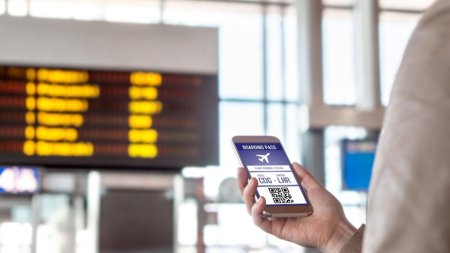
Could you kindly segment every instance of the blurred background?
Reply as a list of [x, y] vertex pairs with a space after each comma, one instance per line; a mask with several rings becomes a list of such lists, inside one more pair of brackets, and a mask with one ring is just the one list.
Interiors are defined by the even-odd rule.
[[[0, 0], [0, 253], [153, 252], [315, 252], [267, 235], [254, 226], [244, 207], [235, 183], [237, 160], [231, 145], [233, 135], [274, 135], [280, 138], [291, 160], [304, 164], [341, 202], [350, 221], [356, 226], [365, 222], [367, 193], [378, 136], [394, 79], [409, 37], [424, 10], [432, 4], [431, 0], [93, 0]], [[86, 109], [68, 109], [74, 100], [84, 103]], [[68, 115], [76, 117], [71, 120], [72, 128], [65, 125]], [[127, 99], [123, 108], [119, 108], [122, 97]]]

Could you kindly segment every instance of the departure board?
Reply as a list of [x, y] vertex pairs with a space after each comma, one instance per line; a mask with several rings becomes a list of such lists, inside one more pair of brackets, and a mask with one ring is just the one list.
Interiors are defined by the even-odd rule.
[[135, 70], [64, 68], [48, 66], [12, 66], [2, 65], [0, 69], [0, 164], [33, 165], [64, 168], [71, 167], [138, 169], [161, 169], [172, 168], [179, 169], [185, 166], [202, 166], [218, 163], [218, 96], [217, 75], [205, 74], [165, 72], [143, 69]]

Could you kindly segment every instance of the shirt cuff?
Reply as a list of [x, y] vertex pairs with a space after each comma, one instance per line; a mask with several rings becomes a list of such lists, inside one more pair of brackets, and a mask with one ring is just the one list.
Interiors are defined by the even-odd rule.
[[365, 226], [363, 223], [356, 232], [350, 239], [342, 248], [339, 252], [340, 253], [360, 253], [362, 250], [363, 235], [364, 235]]

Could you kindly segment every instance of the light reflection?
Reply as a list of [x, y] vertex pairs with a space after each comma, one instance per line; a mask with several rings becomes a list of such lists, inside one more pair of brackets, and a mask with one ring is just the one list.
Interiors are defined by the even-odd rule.
[[32, 228], [31, 224], [27, 223], [5, 222], [0, 224], [0, 246], [1, 252], [8, 252], [8, 250], [16, 250], [11, 252], [23, 252], [17, 250], [21, 249], [25, 249], [31, 247], [32, 235]]

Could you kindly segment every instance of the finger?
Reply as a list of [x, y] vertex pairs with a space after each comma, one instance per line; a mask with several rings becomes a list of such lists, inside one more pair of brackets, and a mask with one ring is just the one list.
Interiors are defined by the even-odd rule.
[[245, 187], [248, 183], [248, 178], [247, 173], [244, 167], [239, 167], [237, 171], [237, 184], [240, 191], [241, 195], [243, 195], [243, 191]]
[[261, 228], [264, 232], [271, 233], [271, 221], [263, 216], [263, 212], [266, 202], [264, 197], [260, 197], [257, 202], [253, 205], [251, 212], [254, 224]]
[[291, 165], [293, 165], [295, 171], [300, 178], [302, 186], [304, 186], [306, 189], [308, 191], [312, 189], [319, 188], [319, 187], [322, 188], [323, 187], [319, 181], [311, 175], [309, 171], [307, 171], [304, 167], [299, 164], [295, 162]]
[[249, 214], [251, 214], [251, 210], [255, 202], [255, 197], [256, 191], [258, 184], [256, 178], [251, 178], [251, 179], [243, 191], [243, 198], [246, 205], [247, 210]]

